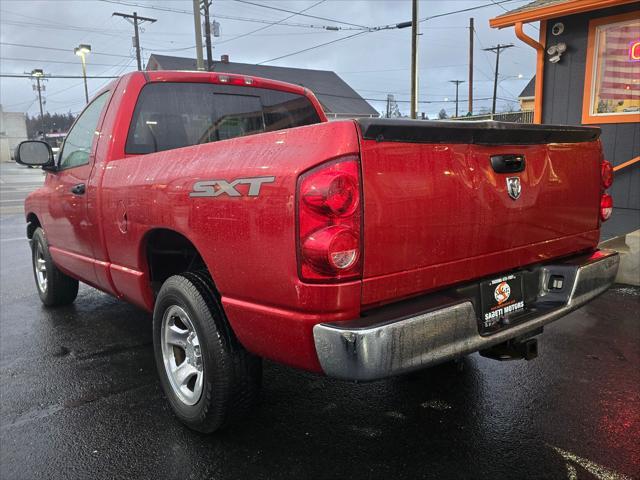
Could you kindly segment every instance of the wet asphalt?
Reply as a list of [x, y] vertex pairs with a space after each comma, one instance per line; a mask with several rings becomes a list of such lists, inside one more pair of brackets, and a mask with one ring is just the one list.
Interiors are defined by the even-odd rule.
[[533, 361], [497, 362], [471, 354], [461, 365], [447, 364], [419, 373], [367, 384], [340, 382], [266, 362], [261, 404], [245, 421], [220, 433], [207, 436], [190, 431], [175, 420], [159, 386], [153, 358], [150, 314], [84, 286], [72, 307], [43, 309], [36, 294], [22, 215], [0, 215], [0, 479], [202, 478], [223, 479], [393, 479], [397, 478], [586, 479], [640, 478], [640, 288], [617, 286], [582, 309], [548, 327], [539, 339], [540, 356]]

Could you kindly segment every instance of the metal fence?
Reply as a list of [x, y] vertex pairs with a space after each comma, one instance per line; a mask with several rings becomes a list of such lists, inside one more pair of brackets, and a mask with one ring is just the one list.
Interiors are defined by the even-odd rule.
[[490, 120], [528, 124], [533, 123], [533, 111], [520, 111], [518, 112], [506, 112], [502, 113], [467, 116], [457, 117], [452, 117], [452, 119], [461, 121], [468, 120], [472, 121], [483, 120]]
[[356, 118], [378, 118], [380, 115], [369, 114], [347, 113], [339, 113], [325, 112], [325, 114], [330, 121], [339, 120], [351, 119]]

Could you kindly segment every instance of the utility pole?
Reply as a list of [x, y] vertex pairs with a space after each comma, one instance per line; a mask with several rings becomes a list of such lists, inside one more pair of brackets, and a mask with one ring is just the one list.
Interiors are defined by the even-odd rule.
[[388, 94], [387, 96], [386, 107], [386, 114], [385, 118], [390, 118], [390, 106], [392, 95]]
[[458, 117], [458, 112], [459, 112], [458, 108], [459, 90], [459, 85], [465, 81], [459, 80], [451, 80], [450, 83], [454, 83], [456, 86], [456, 95], [455, 106], [456, 104], [455, 111], [455, 117]]
[[412, 53], [411, 76], [411, 103], [410, 112], [412, 120], [417, 118], [418, 104], [418, 0], [412, 0]]
[[197, 70], [204, 70], [203, 58], [202, 51], [202, 38], [201, 25], [200, 4], [200, 0], [193, 0], [194, 25], [195, 29], [196, 51]]
[[42, 95], [41, 93], [45, 86], [41, 84], [41, 79], [44, 79], [44, 73], [42, 69], [35, 69], [30, 72], [31, 77], [35, 79], [36, 83], [36, 88], [38, 95], [40, 113], [41, 119], [42, 138], [46, 143], [46, 132], [44, 116], [43, 107]]
[[473, 115], [473, 64], [474, 56], [473, 52], [474, 46], [474, 18], [469, 18], [469, 62], [468, 85], [469, 89], [468, 98], [468, 110], [469, 114]]
[[141, 51], [139, 33], [139, 26], [141, 23], [148, 22], [153, 23], [157, 21], [156, 19], [145, 17], [138, 16], [136, 11], [132, 13], [134, 15], [115, 12], [111, 16], [118, 16], [124, 18], [128, 21], [133, 24], [134, 28], [134, 41], [136, 50], [137, 62], [137, 67], [138, 71], [142, 71]]
[[507, 44], [503, 45], [499, 44], [497, 46], [483, 49], [486, 51], [490, 51], [496, 53], [496, 63], [494, 75], [493, 103], [492, 104], [492, 119], [496, 112], [496, 106], [497, 88], [498, 82], [499, 62], [500, 52], [505, 49], [510, 48], [514, 46], [513, 44]]
[[212, 4], [212, 0], [202, 0], [202, 6], [204, 19], [205, 29], [205, 40], [207, 59], [207, 70], [212, 72], [213, 68], [212, 48], [211, 35], [210, 12], [210, 8]]

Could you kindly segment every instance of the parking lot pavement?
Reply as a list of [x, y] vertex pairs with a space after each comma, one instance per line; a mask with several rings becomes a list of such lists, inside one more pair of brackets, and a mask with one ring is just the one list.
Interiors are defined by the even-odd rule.
[[21, 215], [0, 216], [0, 477], [4, 479], [143, 478], [290, 479], [323, 478], [352, 479], [426, 478], [557, 479], [619, 479], [640, 477], [640, 289], [617, 286], [591, 304], [548, 327], [540, 338], [540, 357], [535, 360], [501, 363], [473, 355], [465, 359], [462, 372], [452, 363], [420, 373], [372, 383], [356, 384], [341, 382], [266, 363], [262, 403], [243, 423], [211, 437], [195, 433], [176, 422], [161, 392], [154, 367], [149, 314], [84, 286], [74, 306], [44, 310], [36, 295]]
[[32, 169], [12, 162], [0, 162], [0, 214], [5, 215], [5, 214], [22, 213], [23, 209], [24, 200], [29, 193], [44, 183], [45, 173], [39, 168]]

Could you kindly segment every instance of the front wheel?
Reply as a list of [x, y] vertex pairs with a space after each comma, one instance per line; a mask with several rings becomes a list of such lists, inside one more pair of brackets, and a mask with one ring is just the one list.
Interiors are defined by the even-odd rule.
[[77, 296], [79, 285], [78, 280], [68, 276], [58, 269], [54, 263], [51, 257], [46, 237], [42, 228], [37, 228], [33, 234], [31, 243], [32, 249], [32, 263], [35, 280], [39, 296], [43, 304], [49, 307], [67, 305], [72, 303]]
[[155, 358], [162, 387], [174, 411], [181, 421], [194, 430], [209, 433], [229, 424], [243, 415], [254, 403], [259, 392], [262, 368], [260, 359], [247, 352], [234, 337], [215, 295], [210, 277], [204, 272], [175, 275], [165, 281], [157, 297], [153, 318], [153, 337]]

